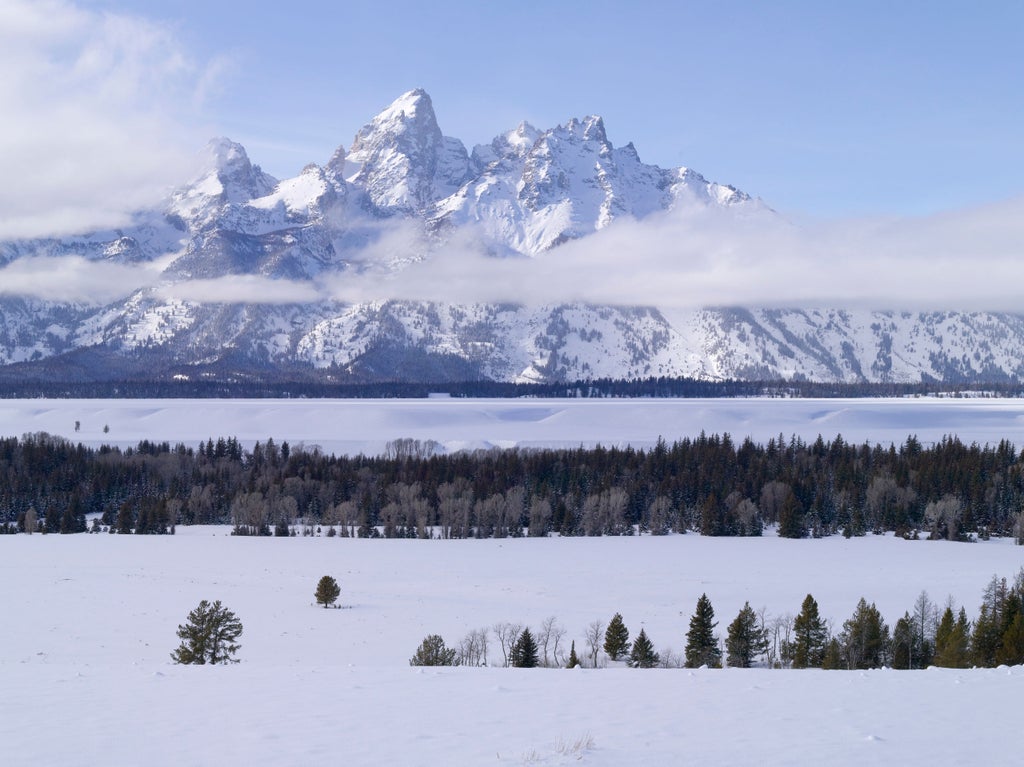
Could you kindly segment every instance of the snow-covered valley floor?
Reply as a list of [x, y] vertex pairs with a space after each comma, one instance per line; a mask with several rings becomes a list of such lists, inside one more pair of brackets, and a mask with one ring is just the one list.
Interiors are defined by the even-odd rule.
[[[438, 632], [453, 646], [470, 630], [509, 620], [536, 628], [553, 615], [584, 655], [586, 625], [621, 611], [633, 637], [643, 627], [658, 649], [682, 654], [689, 617], [701, 592], [711, 597], [722, 634], [745, 600], [773, 614], [795, 613], [809, 591], [837, 630], [862, 596], [876, 603], [891, 626], [924, 588], [940, 605], [949, 596], [975, 615], [984, 585], [994, 573], [1010, 577], [1024, 564], [1024, 549], [1002, 540], [963, 545], [870, 536], [852, 540], [718, 539], [695, 536], [441, 541], [230, 537], [226, 528], [180, 527], [176, 536], [0, 536], [0, 615], [0, 737], [5, 765], [208, 765], [469, 765], [508, 764], [673, 765], [1018, 764], [1016, 722], [1024, 669], [836, 672], [775, 670], [412, 668], [407, 661], [425, 635]], [[238, 665], [184, 667], [170, 663], [178, 626], [201, 599], [220, 599], [244, 624]], [[326, 573], [339, 579], [343, 609], [323, 609], [313, 604], [316, 581]], [[493, 636], [489, 656], [501, 658]]]
[[144, 439], [192, 445], [211, 437], [237, 437], [245, 446], [271, 438], [321, 447], [325, 452], [339, 454], [381, 454], [388, 441], [401, 438], [434, 440], [450, 450], [516, 446], [563, 447], [610, 445], [653, 446], [660, 436], [670, 442], [685, 437], [728, 432], [737, 443], [748, 436], [762, 443], [773, 437], [795, 435], [809, 442], [820, 436], [830, 441], [840, 434], [847, 441], [901, 445], [913, 433], [925, 444], [956, 434], [966, 443], [997, 444], [1002, 438], [1024, 447], [1024, 399], [867, 398], [863, 399], [457, 399], [434, 398], [414, 400], [292, 399], [219, 400], [213, 399], [83, 399], [0, 399], [0, 436], [14, 436], [43, 431], [94, 447], [104, 444], [132, 446]]
[[[553, 615], [583, 655], [587, 625], [621, 612], [633, 637], [643, 628], [659, 650], [681, 654], [695, 601], [705, 591], [715, 607], [720, 636], [746, 600], [773, 615], [795, 614], [810, 591], [837, 632], [862, 596], [875, 603], [891, 626], [925, 589], [940, 606], [950, 597], [975, 617], [985, 583], [995, 574], [1012, 577], [1024, 563], [1024, 549], [1004, 540], [965, 544], [875, 538], [810, 540], [701, 538], [697, 536], [443, 541], [230, 537], [226, 528], [180, 528], [174, 537], [92, 535], [0, 536], [0, 765], [426, 765], [578, 764], [597, 765], [998, 765], [1019, 763], [1016, 728], [1024, 669], [837, 672], [772, 670], [411, 668], [407, 661], [426, 634], [439, 633], [453, 646], [469, 631], [511, 620], [536, 628]], [[631, 444], [642, 447], [707, 431], [764, 441], [777, 434], [901, 444], [909, 433], [928, 443], [954, 433], [967, 442], [994, 443], [1005, 438], [1024, 446], [1024, 400], [424, 400], [420, 401], [0, 400], [0, 436], [45, 431], [88, 444], [133, 445], [142, 439], [195, 444], [208, 437], [235, 436], [247, 444], [268, 438], [319, 445], [328, 452], [376, 453], [395, 438], [435, 439], [447, 448], [525, 445]], [[201, 599], [219, 599], [244, 622], [238, 665], [224, 667], [172, 665], [176, 628]], [[339, 579], [343, 610], [314, 607], [313, 590], [324, 573]], [[490, 657], [501, 658], [492, 635]]]

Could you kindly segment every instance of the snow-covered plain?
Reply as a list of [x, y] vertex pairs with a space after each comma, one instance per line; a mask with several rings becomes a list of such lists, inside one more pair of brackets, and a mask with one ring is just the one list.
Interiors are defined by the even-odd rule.
[[104, 443], [131, 447], [143, 439], [192, 445], [211, 437], [237, 437], [245, 446], [271, 438], [313, 446], [334, 454], [380, 454], [391, 439], [408, 438], [437, 441], [449, 450], [501, 447], [571, 447], [600, 444], [650, 448], [661, 436], [670, 442], [684, 437], [728, 432], [737, 443], [748, 436], [761, 443], [779, 435], [813, 441], [819, 434], [828, 440], [840, 435], [847, 441], [901, 445], [910, 434], [927, 444], [955, 434], [966, 443], [995, 444], [1004, 438], [1024, 448], [1024, 399], [903, 398], [899, 399], [491, 399], [431, 398], [379, 400], [335, 399], [254, 399], [250, 400], [126, 399], [0, 399], [0, 436], [44, 431], [95, 447]]
[[[689, 617], [701, 592], [713, 601], [721, 635], [745, 600], [771, 614], [795, 614], [809, 591], [837, 630], [862, 596], [876, 603], [891, 625], [925, 588], [940, 605], [949, 597], [975, 615], [984, 585], [994, 573], [1011, 577], [1024, 565], [1024, 549], [1004, 540], [961, 545], [870, 536], [851, 540], [718, 539], [695, 536], [442, 541], [230, 537], [225, 527], [179, 528], [176, 536], [2, 536], [0, 548], [0, 763], [12, 765], [469, 765], [502, 764], [677, 765], [1017, 764], [1016, 720], [1024, 669], [837, 672], [771, 670], [410, 668], [407, 661], [425, 635], [438, 632], [454, 645], [469, 631], [511, 620], [536, 628], [554, 615], [583, 655], [585, 626], [621, 611], [633, 636], [643, 627], [659, 649], [682, 653]], [[90, 444], [133, 444], [142, 438], [190, 443], [221, 435], [319, 444], [327, 451], [376, 453], [394, 438], [436, 439], [450, 449], [496, 445], [651, 444], [708, 431], [764, 440], [777, 434], [901, 443], [912, 432], [927, 442], [955, 433], [966, 441], [1024, 443], [1024, 402], [1016, 400], [759, 400], [489, 401], [433, 400], [420, 401], [0, 400], [0, 435], [46, 431]], [[177, 627], [203, 598], [220, 599], [245, 623], [239, 665], [183, 668], [169, 662]], [[316, 581], [327, 573], [342, 585], [341, 610], [325, 610], [312, 604]], [[493, 638], [489, 657], [501, 660]]]
[[[0, 733], [6, 765], [280, 765], [689, 764], [1012, 764], [1017, 758], [1016, 719], [1024, 669], [837, 672], [768, 670], [411, 668], [407, 661], [427, 633], [440, 633], [453, 645], [469, 630], [511, 620], [536, 628], [553, 614], [584, 655], [586, 624], [621, 611], [633, 636], [643, 627], [659, 649], [681, 654], [689, 618], [701, 592], [710, 595], [722, 633], [745, 600], [773, 614], [795, 613], [809, 590], [838, 629], [861, 595], [876, 602], [891, 624], [925, 587], [938, 603], [950, 596], [973, 612], [992, 573], [1013, 575], [1024, 560], [1024, 550], [1005, 541], [963, 544], [870, 537], [849, 540], [715, 539], [696, 537], [433, 541], [330, 538], [234, 538], [226, 528], [180, 528], [174, 537], [76, 536], [7, 536], [0, 538], [0, 572], [7, 587], [0, 594]], [[170, 663], [176, 627], [202, 598], [221, 599], [245, 624], [238, 666], [184, 667]], [[342, 585], [341, 610], [313, 605], [314, 585], [322, 574], [333, 574]], [[502, 657], [492, 639], [490, 658]]]

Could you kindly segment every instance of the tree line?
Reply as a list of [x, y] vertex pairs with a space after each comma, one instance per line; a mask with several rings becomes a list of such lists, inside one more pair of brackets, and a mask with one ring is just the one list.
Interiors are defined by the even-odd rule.
[[[747, 601], [727, 628], [724, 638], [715, 632], [718, 623], [709, 597], [702, 593], [689, 622], [682, 654], [665, 647], [658, 653], [643, 627], [633, 640], [620, 612], [606, 624], [594, 620], [585, 630], [586, 651], [578, 656], [574, 640], [565, 653], [565, 629], [551, 616], [534, 632], [521, 624], [499, 622], [490, 629], [471, 630], [458, 645], [449, 648], [439, 634], [426, 637], [410, 660], [410, 665], [447, 665], [537, 667], [600, 667], [602, 661], [620, 663], [636, 668], [759, 667], [777, 668], [866, 669], [886, 667], [900, 669], [992, 667], [1024, 664], [1024, 568], [1010, 581], [995, 575], [985, 587], [979, 614], [970, 622], [963, 607], [956, 609], [950, 599], [942, 609], [923, 590], [911, 608], [890, 627], [874, 604], [861, 597], [849, 618], [837, 629], [821, 617], [817, 601], [808, 593], [797, 615], [769, 616], [765, 610], [755, 611]], [[488, 653], [493, 638], [499, 652]]]
[[1010, 442], [981, 446], [949, 437], [929, 447], [910, 436], [900, 447], [818, 439], [812, 443], [780, 435], [764, 444], [705, 434], [647, 448], [508, 449], [443, 454], [436, 443], [395, 439], [381, 456], [336, 456], [270, 439], [247, 450], [234, 438], [209, 439], [197, 448], [144, 441], [133, 448], [101, 447], [95, 450], [45, 433], [0, 439], [0, 532], [86, 532], [88, 517], [96, 518], [91, 528], [123, 533], [169, 533], [178, 524], [231, 524], [238, 535], [289, 535], [297, 525], [327, 527], [329, 535], [441, 538], [698, 533], [714, 536], [758, 536], [770, 524], [785, 538], [894, 531], [901, 536], [965, 540], [993, 535], [1024, 537], [1024, 479], [1021, 457]]
[[6, 369], [0, 371], [0, 398], [94, 399], [101, 398], [422, 398], [439, 392], [455, 397], [500, 398], [633, 398], [640, 397], [685, 398], [772, 397], [827, 398], [940, 396], [949, 397], [976, 396], [1021, 397], [1023, 385], [1015, 381], [972, 382], [968, 381], [901, 383], [785, 381], [775, 380], [711, 380], [665, 376], [628, 379], [603, 378], [539, 383], [508, 382], [487, 380], [410, 381], [406, 380], [354, 380], [335, 371], [307, 371], [302, 375], [275, 375], [272, 371], [215, 373], [210, 376], [170, 377], [166, 380], [136, 378], [74, 381], [32, 378]]

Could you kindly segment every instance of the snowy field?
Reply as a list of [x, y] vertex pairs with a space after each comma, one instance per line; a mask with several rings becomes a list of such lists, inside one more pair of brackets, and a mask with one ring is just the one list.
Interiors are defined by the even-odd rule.
[[[179, 528], [176, 536], [0, 536], [0, 764], [7, 765], [513, 765], [988, 765], [1017, 764], [1016, 722], [1024, 669], [839, 672], [765, 670], [410, 668], [407, 661], [425, 635], [438, 632], [453, 646], [469, 631], [511, 620], [536, 628], [552, 615], [584, 654], [586, 625], [621, 611], [633, 637], [643, 627], [659, 650], [682, 654], [689, 617], [704, 591], [715, 607], [721, 636], [745, 600], [773, 615], [795, 614], [810, 591], [837, 631], [862, 596], [876, 603], [891, 626], [924, 588], [941, 605], [950, 596], [974, 617], [984, 585], [994, 573], [1010, 577], [1024, 564], [1024, 549], [1001, 540], [972, 544], [897, 540], [891, 537], [807, 540], [670, 537], [437, 541], [231, 538], [225, 528]], [[724, 432], [761, 441], [780, 434], [900, 444], [911, 433], [928, 443], [954, 433], [967, 442], [1024, 444], [1023, 400], [430, 400], [0, 400], [0, 436], [45, 431], [88, 444], [133, 445], [142, 439], [194, 444], [209, 437], [236, 436], [246, 444], [271, 437], [339, 453], [379, 453], [392, 438], [436, 439], [449, 449], [497, 446], [651, 445], [657, 440]], [[245, 624], [238, 666], [184, 667], [170, 663], [177, 627], [203, 598], [222, 600]], [[325, 610], [312, 604], [316, 581], [326, 573], [339, 579], [343, 609]], [[501, 655], [492, 635], [491, 661]]]
[[[0, 594], [0, 740], [4, 765], [603, 765], [851, 765], [856, 764], [995, 765], [1019, 763], [1016, 729], [1024, 669], [837, 672], [772, 670], [411, 668], [407, 661], [425, 635], [438, 632], [454, 645], [470, 630], [509, 620], [536, 628], [553, 615], [584, 655], [586, 625], [621, 611], [633, 637], [643, 627], [659, 649], [681, 654], [695, 601], [705, 591], [715, 607], [720, 635], [745, 601], [772, 614], [796, 613], [809, 591], [838, 630], [861, 596], [875, 602], [891, 625], [925, 588], [940, 605], [950, 596], [974, 615], [985, 583], [994, 574], [1012, 576], [1024, 563], [1024, 549], [1002, 541], [968, 544], [900, 540], [890, 537], [808, 540], [671, 537], [434, 541], [331, 538], [233, 538], [225, 528], [180, 528], [174, 537], [8, 535], [0, 538], [0, 569], [6, 587]], [[244, 623], [238, 665], [185, 667], [170, 663], [176, 628], [202, 598], [222, 600]], [[341, 609], [324, 610], [312, 603], [316, 581], [333, 574], [342, 586]], [[501, 655], [492, 639], [491, 659]]]
[[684, 437], [728, 432], [738, 444], [747, 435], [762, 443], [772, 437], [796, 435], [808, 441], [840, 435], [847, 441], [902, 444], [911, 433], [927, 444], [956, 433], [966, 443], [995, 444], [1004, 438], [1024, 447], [1024, 399], [646, 399], [578, 400], [554, 399], [288, 400], [131, 400], [0, 400], [0, 435], [13, 436], [43, 431], [96, 447], [104, 443], [131, 447], [143, 439], [192, 445], [211, 437], [237, 437], [245, 446], [269, 438], [317, 446], [334, 454], [380, 454], [388, 441], [399, 438], [435, 440], [450, 450], [518, 446], [567, 447], [598, 444], [650, 447], [662, 436], [669, 442]]

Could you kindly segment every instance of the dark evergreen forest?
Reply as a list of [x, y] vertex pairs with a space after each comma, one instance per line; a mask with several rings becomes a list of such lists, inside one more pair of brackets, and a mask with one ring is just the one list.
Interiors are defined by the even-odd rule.
[[84, 532], [90, 515], [99, 515], [91, 527], [124, 533], [168, 533], [178, 524], [232, 524], [236, 534], [287, 535], [297, 527], [328, 526], [327, 535], [451, 538], [562, 535], [618, 535], [696, 532], [719, 536], [760, 535], [765, 525], [776, 525], [782, 537], [893, 532], [903, 536], [961, 540], [992, 535], [1022, 537], [1024, 495], [1021, 457], [1008, 441], [994, 446], [965, 445], [953, 436], [927, 447], [911, 436], [900, 447], [817, 440], [811, 444], [781, 435], [763, 444], [704, 434], [643, 450], [629, 448], [527, 449], [438, 454], [435, 444], [396, 439], [382, 457], [337, 457], [268, 440], [245, 451], [235, 438], [210, 439], [197, 448], [144, 441], [130, 450], [105, 446], [94, 450], [45, 433], [0, 439], [0, 519], [2, 531]]
[[609, 379], [546, 383], [516, 383], [484, 380], [457, 382], [363, 381], [344, 380], [329, 371], [300, 377], [283, 378], [268, 371], [263, 375], [252, 373], [220, 374], [207, 378], [162, 380], [140, 379], [113, 381], [82, 380], [78, 381], [27, 379], [0, 369], [0, 397], [11, 398], [421, 398], [438, 391], [457, 397], [512, 398], [517, 397], [572, 398], [641, 397], [709, 398], [762, 396], [832, 398], [913, 396], [991, 396], [1020, 397], [1023, 389], [1021, 383], [1003, 381], [983, 383], [925, 381], [920, 383], [824, 383], [808, 381], [711, 381], [686, 378], [655, 377], [629, 380]]

